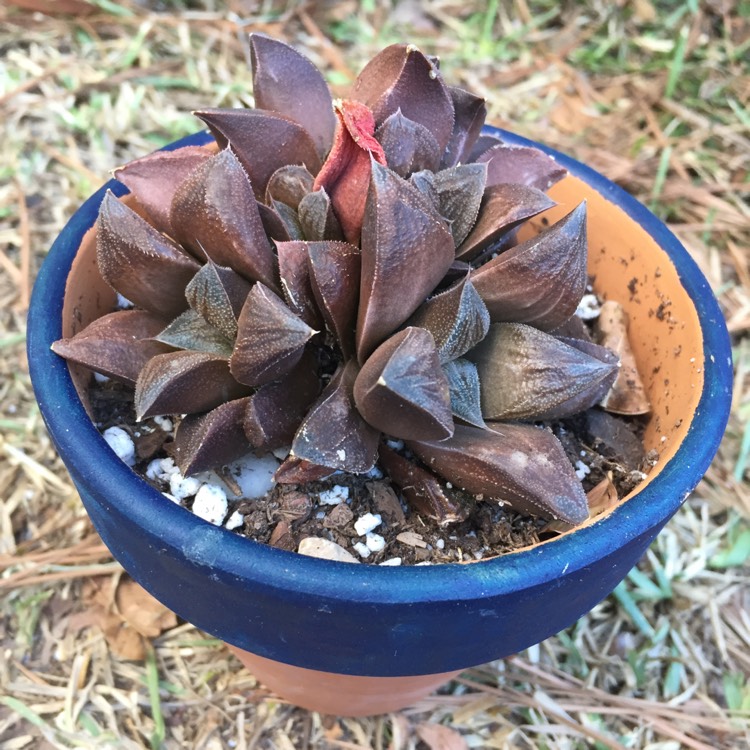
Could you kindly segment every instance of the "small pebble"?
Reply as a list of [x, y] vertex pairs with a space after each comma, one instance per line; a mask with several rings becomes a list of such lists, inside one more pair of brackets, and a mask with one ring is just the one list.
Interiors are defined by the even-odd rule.
[[220, 488], [213, 485], [203, 484], [196, 493], [193, 503], [192, 512], [196, 515], [214, 525], [221, 525], [223, 522], [228, 510], [228, 504], [225, 492]]
[[298, 553], [314, 557], [341, 562], [352, 563], [360, 563], [350, 552], [329, 539], [313, 537], [308, 537], [300, 541], [298, 548]]
[[162, 495], [174, 503], [180, 506], [181, 502], [182, 501], [171, 494], [163, 491]]
[[382, 523], [382, 517], [378, 514], [367, 513], [357, 519], [357, 520], [354, 524], [354, 529], [359, 536], [364, 536], [373, 530]]
[[121, 427], [113, 426], [104, 431], [103, 436], [105, 440], [120, 459], [127, 465], [132, 467], [136, 464], [135, 455], [135, 446], [129, 434]]
[[94, 378], [97, 383], [105, 383], [109, 382], [110, 378], [107, 376], [97, 372], [94, 372]]
[[436, 548], [441, 550], [445, 548], [445, 543], [443, 539], [437, 539], [435, 543]]
[[348, 500], [349, 496], [349, 488], [341, 485], [334, 485], [331, 489], [324, 491], [319, 494], [319, 502], [324, 505], [337, 505]]
[[402, 563], [402, 557], [393, 557], [395, 558], [390, 558], [378, 564], [381, 566], [400, 566]]

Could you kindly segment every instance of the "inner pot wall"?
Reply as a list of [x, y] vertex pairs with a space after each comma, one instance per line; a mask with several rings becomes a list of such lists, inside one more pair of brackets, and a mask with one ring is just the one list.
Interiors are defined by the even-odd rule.
[[[568, 626], [610, 592], [625, 575], [704, 473], [720, 441], [729, 408], [731, 372], [728, 340], [718, 307], [703, 277], [675, 238], [640, 204], [600, 176], [565, 156], [554, 155], [572, 174], [554, 190], [561, 212], [568, 210], [584, 196], [589, 200], [591, 267], [599, 291], [622, 302], [630, 314], [632, 329], [646, 325], [647, 336], [633, 336], [635, 350], [655, 410], [646, 443], [660, 452], [659, 464], [641, 488], [609, 515], [573, 533], [534, 548], [474, 564], [408, 568], [345, 565], [305, 557], [260, 545], [208, 524], [168, 502], [116, 458], [86, 416], [64, 362], [49, 351], [49, 344], [61, 336], [62, 295], [68, 268], [86, 229], [92, 225], [103, 193], [96, 194], [73, 219], [53, 247], [35, 288], [29, 324], [29, 355], [32, 377], [44, 418], [99, 533], [115, 555], [136, 580], [185, 619], [236, 646], [268, 658], [303, 667], [345, 674], [391, 676], [428, 674], [459, 669], [516, 652]], [[66, 318], [82, 322], [88, 313], [73, 297]], [[616, 257], [615, 271], [605, 271], [604, 253]], [[525, 140], [501, 132], [506, 143], [529, 145]], [[205, 133], [174, 145], [208, 141]], [[618, 222], [598, 224], [602, 210]], [[656, 281], [654, 295], [644, 290]]]

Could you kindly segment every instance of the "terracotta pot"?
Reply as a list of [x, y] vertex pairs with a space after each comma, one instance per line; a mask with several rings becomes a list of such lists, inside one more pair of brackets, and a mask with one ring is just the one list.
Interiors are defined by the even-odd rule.
[[[70, 370], [84, 395], [86, 376], [50, 352], [50, 344], [112, 308], [113, 295], [101, 281], [93, 263], [93, 226], [104, 188], [91, 197], [74, 216], [55, 243], [38, 277], [29, 313], [28, 350], [32, 381], [47, 427], [103, 540], [134, 579], [186, 620], [226, 641], [255, 674], [276, 692], [300, 706], [343, 715], [369, 714], [395, 710], [416, 700], [460, 670], [517, 652], [567, 627], [615, 588], [702, 477], [719, 445], [728, 415], [731, 391], [731, 365], [728, 333], [708, 284], [679, 242], [648, 210], [605, 178], [570, 158], [550, 151], [571, 174], [551, 191], [559, 206], [547, 218], [567, 212], [584, 197], [589, 203], [590, 270], [599, 294], [622, 302], [630, 316], [633, 345], [654, 411], [645, 435], [646, 448], [656, 450], [660, 459], [646, 481], [610, 513], [550, 542], [498, 558], [467, 564], [390, 568], [327, 562], [264, 546], [207, 523], [171, 503], [119, 461], [89, 420]], [[207, 134], [198, 134], [171, 146], [208, 142]], [[501, 131], [506, 143], [531, 145], [525, 140]], [[126, 191], [116, 183], [108, 184], [118, 195]]]

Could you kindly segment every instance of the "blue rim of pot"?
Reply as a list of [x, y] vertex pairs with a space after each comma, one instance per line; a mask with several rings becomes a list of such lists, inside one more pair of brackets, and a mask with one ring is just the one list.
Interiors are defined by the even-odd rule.
[[[334, 609], [365, 600], [370, 605], [433, 606], [445, 602], [457, 607], [480, 600], [521, 594], [531, 586], [544, 585], [563, 575], [576, 577], [620, 545], [655, 533], [675, 512], [704, 475], [720, 443], [729, 414], [732, 373], [730, 342], [719, 306], [707, 282], [682, 245], [655, 215], [614, 183], [570, 157], [520, 136], [488, 126], [484, 130], [509, 144], [541, 148], [575, 176], [585, 181], [642, 226], [667, 253], [694, 304], [701, 324], [706, 365], [703, 389], [692, 424], [677, 454], [661, 469], [658, 477], [600, 521], [537, 547], [469, 565], [451, 564], [414, 567], [385, 567], [328, 562], [269, 547], [207, 523], [167, 500], [115, 456], [88, 417], [74, 387], [66, 362], [51, 351], [50, 344], [61, 337], [63, 300], [68, 272], [83, 235], [93, 225], [106, 189], [119, 196], [128, 191], [113, 179], [88, 199], [59, 235], [42, 267], [34, 287], [28, 322], [28, 356], [33, 385], [45, 422], [71, 474], [86, 478], [93, 491], [117, 492], [108, 504], [122, 508], [134, 522], [162, 540], [199, 538], [211, 541], [210, 560], [197, 558], [198, 567], [204, 563], [219, 580], [246, 580], [308, 600], [321, 600]], [[235, 632], [218, 632], [214, 627], [211, 634], [264, 656], [316, 669], [353, 674], [369, 674], [373, 668], [356, 664], [348, 657], [324, 661], [313, 655], [286, 655], [282, 646], [252, 648]], [[424, 660], [404, 652], [396, 666], [377, 667], [379, 675], [417, 674], [426, 672]], [[475, 660], [458, 664], [447, 661], [444, 671], [481, 663], [502, 654], [490, 655], [477, 643]], [[166, 149], [210, 143], [211, 136], [203, 131], [170, 144]]]

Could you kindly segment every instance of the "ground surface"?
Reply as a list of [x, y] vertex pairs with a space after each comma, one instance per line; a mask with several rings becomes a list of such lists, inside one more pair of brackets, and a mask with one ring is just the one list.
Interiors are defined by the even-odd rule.
[[[750, 346], [750, 209], [747, 204], [750, 163], [750, 4], [745, 0], [596, 2], [404, 0], [392, 6], [378, 3], [166, 2], [56, 0], [9, 0], [0, 9], [0, 494], [0, 749], [23, 748], [394, 748], [639, 748], [720, 750], [747, 747], [750, 734]], [[250, 102], [245, 31], [257, 29], [291, 40], [326, 70], [333, 88], [342, 93], [363, 61], [390, 41], [407, 40], [440, 57], [447, 77], [488, 97], [491, 120], [571, 153], [625, 186], [665, 219], [701, 265], [721, 303], [733, 336], [736, 378], [733, 411], [725, 441], [705, 480], [616, 593], [571, 628], [520, 655], [468, 671], [440, 693], [397, 715], [360, 720], [314, 715], [273, 699], [217, 642], [155, 606], [123, 574], [94, 534], [65, 471], [49, 443], [31, 392], [24, 353], [25, 315], [31, 282], [55, 234], [112, 167], [198, 128], [189, 110]]]

